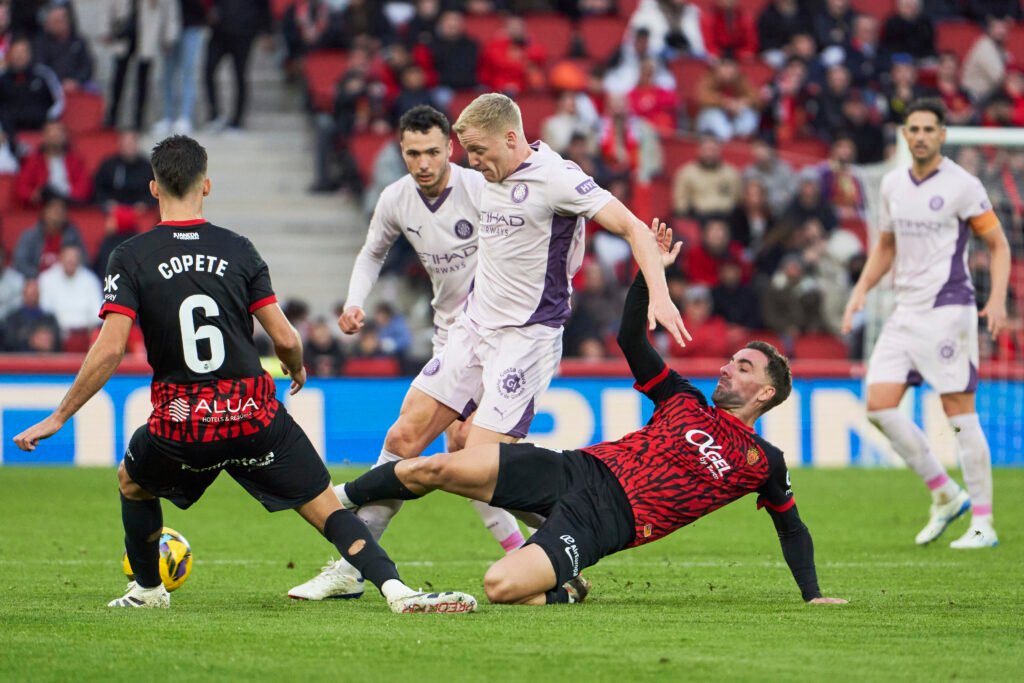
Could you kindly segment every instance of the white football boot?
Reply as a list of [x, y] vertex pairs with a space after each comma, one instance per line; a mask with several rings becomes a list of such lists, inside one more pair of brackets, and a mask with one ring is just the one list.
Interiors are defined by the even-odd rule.
[[940, 504], [932, 504], [930, 508], [930, 517], [928, 523], [917, 535], [915, 540], [918, 545], [924, 545], [932, 542], [938, 538], [952, 522], [965, 513], [971, 508], [971, 501], [966, 491], [962, 489], [950, 501]]
[[592, 588], [592, 583], [581, 575], [577, 575], [562, 585], [569, 595], [569, 604], [581, 603], [586, 599]]
[[991, 548], [998, 545], [998, 538], [994, 529], [991, 523], [981, 522], [983, 523], [973, 522], [965, 534], [958, 539], [950, 543], [950, 548], [957, 549], [970, 549]]
[[396, 598], [388, 601], [390, 609], [395, 613], [425, 613], [456, 614], [472, 612], [476, 610], [477, 602], [473, 596], [465, 593], [454, 591], [447, 592], [417, 593]]
[[295, 587], [288, 591], [288, 596], [293, 599], [302, 600], [349, 599], [360, 598], [364, 592], [364, 579], [352, 566], [343, 560], [338, 560], [330, 562], [323, 567], [320, 574], [306, 582]]
[[152, 588], [143, 588], [134, 581], [128, 583], [127, 592], [124, 596], [108, 603], [107, 607], [146, 608], [169, 608], [170, 600], [170, 595], [162, 584]]

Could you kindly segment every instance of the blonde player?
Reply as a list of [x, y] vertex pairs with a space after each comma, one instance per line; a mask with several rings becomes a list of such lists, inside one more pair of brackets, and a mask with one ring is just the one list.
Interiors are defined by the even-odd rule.
[[[928, 486], [933, 498], [928, 522], [915, 539], [919, 545], [937, 540], [950, 523], [973, 506], [973, 517], [968, 531], [950, 547], [964, 549], [992, 547], [998, 543], [992, 520], [992, 487], [990, 450], [976, 412], [975, 397], [978, 375], [978, 317], [986, 318], [989, 333], [996, 337], [1005, 326], [1010, 255], [1008, 243], [981, 182], [940, 152], [945, 138], [945, 109], [940, 100], [920, 99], [910, 106], [902, 132], [914, 157], [911, 166], [889, 172], [881, 183], [880, 239], [873, 248], [846, 308], [842, 330], [850, 332], [853, 314], [863, 308], [866, 294], [891, 267], [894, 271], [896, 308], [882, 330], [870, 359], [867, 380], [867, 406], [869, 419], [889, 438], [897, 452]], [[897, 409], [908, 385], [920, 384], [924, 379], [941, 395], [942, 404], [954, 433], [967, 492], [951, 479], [933, 454], [922, 430]], [[979, 314], [967, 268], [967, 249], [971, 232], [980, 238], [991, 252], [991, 294]]]
[[[459, 416], [476, 411], [465, 447], [488, 443], [514, 443], [526, 435], [534, 414], [536, 399], [547, 387], [560, 362], [562, 327], [569, 314], [570, 281], [583, 260], [585, 220], [589, 218], [628, 241], [650, 288], [648, 325], [662, 324], [681, 346], [689, 335], [669, 297], [659, 250], [651, 230], [574, 163], [565, 160], [543, 143], [526, 143], [519, 107], [507, 96], [493, 93], [481, 95], [466, 107], [453, 127], [474, 168], [482, 173], [487, 182], [481, 200], [478, 224], [480, 234], [477, 270], [465, 309], [450, 328], [447, 345], [420, 372], [407, 395], [397, 422], [389, 429], [382, 456], [392, 460], [416, 457]], [[371, 529], [385, 529], [398, 506], [377, 504], [360, 510]], [[344, 502], [344, 486], [334, 488]]]
[[[439, 357], [446, 343], [450, 326], [464, 306], [477, 265], [479, 201], [486, 182], [480, 173], [449, 163], [452, 150], [449, 121], [442, 113], [425, 104], [409, 109], [399, 121], [399, 143], [409, 174], [385, 188], [376, 206], [365, 243], [357, 257], [351, 274], [346, 302], [337, 324], [345, 334], [355, 334], [363, 327], [365, 318], [364, 304], [378, 277], [387, 253], [402, 233], [415, 250], [431, 280], [434, 295], [431, 303], [434, 311], [433, 357]], [[315, 578], [290, 590], [289, 595], [295, 599], [318, 600], [329, 598], [358, 597], [362, 592], [362, 583], [344, 559], [330, 564]], [[471, 501], [487, 528], [507, 553], [521, 547], [525, 540], [514, 517], [510, 513], [478, 501]], [[452, 423], [446, 430], [446, 451], [453, 452], [464, 448], [470, 416], [465, 421]], [[398, 505], [390, 504], [383, 514], [371, 504], [359, 513], [370, 523], [370, 531], [378, 540], [385, 528], [377, 523]], [[399, 459], [387, 453], [381, 453], [377, 465]]]

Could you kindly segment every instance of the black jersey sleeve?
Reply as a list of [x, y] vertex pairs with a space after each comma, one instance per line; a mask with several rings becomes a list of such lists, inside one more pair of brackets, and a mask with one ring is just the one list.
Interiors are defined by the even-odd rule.
[[276, 302], [277, 298], [273, 289], [268, 267], [254, 245], [248, 240], [244, 240], [248, 251], [247, 258], [248, 296], [249, 305], [248, 309], [251, 314], [262, 307]]
[[706, 398], [699, 390], [673, 370], [669, 369], [657, 351], [650, 343], [647, 330], [647, 314], [649, 299], [649, 291], [642, 273], [638, 273], [627, 294], [617, 340], [635, 379], [635, 388], [650, 398], [656, 405], [680, 393], [688, 393], [697, 397], [703, 405], [707, 405]]
[[125, 242], [114, 250], [109, 259], [103, 285], [104, 302], [99, 313], [101, 318], [112, 312], [126, 315], [135, 320], [139, 309], [139, 288], [134, 276], [138, 273], [138, 266]]

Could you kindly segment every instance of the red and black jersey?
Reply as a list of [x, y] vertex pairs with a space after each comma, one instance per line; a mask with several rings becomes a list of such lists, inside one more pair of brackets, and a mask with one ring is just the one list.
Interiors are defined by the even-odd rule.
[[735, 500], [753, 492], [759, 493], [758, 505], [782, 512], [793, 505], [786, 466], [781, 452], [732, 415], [709, 405], [703, 394], [675, 372], [663, 367], [662, 371], [644, 385], [635, 386], [655, 402], [656, 410], [647, 425], [617, 441], [598, 444], [581, 450], [603, 461], [620, 482], [632, 506], [636, 533], [632, 546], [656, 540]]
[[148, 360], [153, 369], [151, 432], [162, 437], [183, 442], [205, 442], [251, 435], [267, 426], [278, 410], [274, 382], [263, 369], [253, 339], [253, 311], [276, 301], [266, 264], [249, 239], [203, 220], [166, 222], [119, 245], [110, 257], [104, 282], [105, 302], [99, 314], [119, 313], [137, 320], [143, 333]]

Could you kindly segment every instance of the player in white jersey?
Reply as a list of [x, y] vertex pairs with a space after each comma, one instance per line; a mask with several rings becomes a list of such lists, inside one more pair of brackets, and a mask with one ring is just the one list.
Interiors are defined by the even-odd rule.
[[[376, 205], [366, 240], [356, 259], [350, 278], [347, 298], [337, 324], [345, 334], [356, 334], [363, 326], [365, 318], [364, 304], [377, 279], [388, 251], [402, 233], [415, 250], [431, 280], [434, 295], [431, 303], [434, 311], [433, 357], [439, 357], [445, 345], [451, 324], [464, 307], [477, 264], [479, 207], [481, 194], [486, 183], [481, 173], [449, 163], [452, 150], [449, 123], [445, 115], [428, 105], [420, 105], [406, 112], [399, 121], [399, 144], [409, 173], [384, 189]], [[356, 597], [361, 594], [361, 583], [345, 560], [331, 563], [314, 579], [291, 589], [288, 595], [297, 599], [317, 600], [338, 597]], [[471, 501], [487, 528], [507, 553], [519, 548], [525, 541], [516, 520], [508, 511], [477, 501]], [[447, 452], [456, 452], [464, 448], [469, 421], [453, 422], [445, 432]], [[360, 513], [372, 521], [380, 517], [370, 505]], [[376, 465], [394, 460], [383, 452]], [[370, 529], [379, 538], [384, 529], [378, 524]]]
[[[933, 500], [928, 523], [915, 538], [918, 545], [935, 541], [952, 521], [973, 507], [971, 526], [951, 547], [962, 549], [992, 547], [998, 543], [992, 520], [992, 487], [990, 450], [976, 412], [975, 395], [978, 376], [978, 317], [987, 318], [987, 329], [995, 338], [1005, 327], [1010, 255], [1008, 243], [981, 182], [940, 152], [945, 138], [945, 109], [940, 100], [921, 99], [910, 106], [902, 132], [914, 157], [910, 167], [894, 169], [882, 179], [879, 224], [881, 233], [852, 292], [843, 321], [844, 334], [852, 328], [852, 316], [863, 307], [867, 292], [892, 268], [897, 306], [886, 322], [871, 355], [867, 379], [868, 418], [891, 440], [893, 447], [930, 488]], [[955, 437], [967, 492], [951, 479], [933, 454], [923, 431], [897, 408], [908, 386], [918, 384], [926, 380], [939, 394]], [[984, 242], [991, 253], [992, 293], [979, 314], [967, 267], [967, 250], [971, 231]]]
[[[478, 96], [461, 114], [454, 127], [474, 169], [481, 171], [488, 184], [481, 198], [479, 217], [480, 234], [477, 271], [464, 312], [450, 328], [447, 345], [424, 366], [406, 397], [399, 419], [388, 431], [382, 459], [415, 458], [455, 420], [476, 410], [465, 446], [515, 442], [525, 436], [534, 415], [536, 398], [546, 389], [560, 361], [562, 326], [569, 315], [570, 281], [582, 262], [585, 219], [590, 218], [627, 240], [650, 286], [649, 325], [662, 324], [681, 346], [690, 336], [668, 294], [659, 249], [651, 230], [575, 164], [565, 160], [542, 143], [527, 144], [518, 105], [504, 95], [494, 93]], [[373, 516], [360, 514], [372, 532], [386, 527], [394, 513], [378, 502], [372, 506]], [[334, 488], [342, 499], [344, 486]]]

